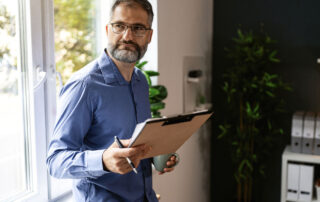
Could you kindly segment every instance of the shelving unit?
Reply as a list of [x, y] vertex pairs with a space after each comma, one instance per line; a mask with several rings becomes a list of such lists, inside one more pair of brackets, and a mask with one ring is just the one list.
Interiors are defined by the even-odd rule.
[[[291, 152], [291, 150], [290, 146], [287, 146], [284, 151], [282, 155], [282, 160], [281, 187], [281, 202], [290, 202], [286, 200], [287, 179], [287, 172], [288, 162], [305, 163], [316, 164], [320, 164], [320, 157], [319, 155], [315, 155], [298, 153]], [[317, 202], [319, 200], [314, 199], [313, 202]]]

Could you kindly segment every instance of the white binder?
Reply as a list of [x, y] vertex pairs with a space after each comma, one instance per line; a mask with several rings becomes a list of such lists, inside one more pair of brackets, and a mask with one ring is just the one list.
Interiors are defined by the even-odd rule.
[[299, 182], [300, 176], [299, 178], [300, 172], [300, 165], [296, 164], [289, 163], [288, 165], [287, 174], [287, 200], [294, 201], [298, 200], [299, 186]]
[[312, 154], [313, 152], [314, 133], [315, 131], [315, 113], [313, 112], [307, 112], [304, 118], [303, 139], [302, 140], [303, 143], [302, 148], [302, 152], [308, 154]]
[[320, 155], [320, 113], [319, 111], [316, 118], [315, 129], [315, 134], [314, 149], [314, 154], [319, 155]]
[[312, 201], [313, 185], [313, 181], [314, 167], [309, 165], [300, 165], [300, 177], [299, 182], [300, 180], [299, 191], [299, 195], [298, 200], [301, 201]]
[[302, 142], [303, 130], [304, 112], [302, 111], [298, 111], [294, 113], [292, 120], [291, 140], [291, 148], [292, 152], [301, 153], [302, 151]]

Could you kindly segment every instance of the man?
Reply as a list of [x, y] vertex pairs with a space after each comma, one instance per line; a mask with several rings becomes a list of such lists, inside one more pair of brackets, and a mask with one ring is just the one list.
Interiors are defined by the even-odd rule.
[[[153, 12], [150, 3], [146, 0], [116, 0], [112, 8], [110, 23], [106, 27], [106, 32], [108, 39], [108, 45], [106, 50], [100, 57], [77, 72], [73, 76], [61, 91], [57, 116], [57, 120], [52, 139], [49, 146], [47, 164], [51, 175], [58, 178], [75, 178], [73, 189], [74, 196], [77, 202], [88, 201], [96, 202], [105, 201], [158, 201], [152, 188], [152, 181], [151, 160], [142, 158], [151, 148], [147, 145], [141, 145], [133, 148], [119, 148], [114, 141], [114, 136], [118, 136], [126, 147], [137, 123], [143, 122], [150, 117], [150, 106], [148, 96], [148, 84], [142, 72], [134, 67], [136, 61], [143, 57], [152, 38], [152, 26]], [[138, 173], [132, 172], [132, 168], [125, 159], [127, 156], [137, 169]], [[175, 160], [173, 156], [167, 163], [168, 167], [175, 165]], [[174, 168], [166, 168], [164, 172], [170, 172]]]

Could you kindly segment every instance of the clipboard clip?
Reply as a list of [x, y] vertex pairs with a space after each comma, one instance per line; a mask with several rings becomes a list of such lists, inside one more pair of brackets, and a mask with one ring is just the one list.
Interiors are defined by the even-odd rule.
[[163, 123], [162, 126], [170, 125], [179, 123], [188, 122], [192, 120], [194, 116], [195, 115], [192, 114], [188, 115], [183, 115], [171, 118], [170, 118]]

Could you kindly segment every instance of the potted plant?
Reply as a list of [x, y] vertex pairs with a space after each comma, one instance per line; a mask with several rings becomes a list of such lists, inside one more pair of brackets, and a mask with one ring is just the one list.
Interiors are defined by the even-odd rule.
[[147, 70], [144, 69], [144, 66], [148, 63], [147, 61], [143, 61], [143, 62], [138, 61], [136, 64], [136, 67], [140, 69], [142, 71], [146, 78], [149, 86], [149, 99], [150, 103], [151, 111], [152, 118], [157, 118], [161, 117], [161, 114], [159, 110], [163, 109], [165, 108], [165, 104], [163, 101], [167, 96], [167, 90], [165, 86], [161, 85], [152, 85], [151, 77], [158, 76], [159, 76], [159, 73], [155, 71]]
[[265, 161], [275, 143], [284, 132], [281, 126], [279, 115], [285, 111], [285, 102], [281, 94], [285, 91], [291, 91], [290, 85], [284, 83], [279, 75], [271, 71], [274, 64], [280, 62], [277, 56], [277, 51], [274, 47], [275, 41], [263, 31], [256, 33], [252, 31], [242, 31], [239, 27], [236, 37], [232, 39], [233, 43], [233, 47], [225, 49], [230, 63], [223, 76], [223, 82], [222, 89], [225, 95], [226, 105], [222, 106], [227, 116], [223, 124], [219, 125], [221, 132], [217, 139], [224, 139], [230, 146], [232, 162], [234, 166], [234, 178], [237, 184], [237, 201], [251, 202], [252, 196], [253, 179], [258, 176], [264, 175], [265, 171]]

